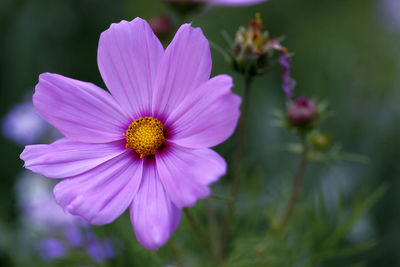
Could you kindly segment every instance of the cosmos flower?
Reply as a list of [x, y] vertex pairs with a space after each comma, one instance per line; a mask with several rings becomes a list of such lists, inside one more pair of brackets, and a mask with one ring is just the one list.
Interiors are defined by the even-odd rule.
[[210, 79], [212, 61], [209, 44], [201, 30], [188, 24], [182, 25], [165, 51], [147, 23], [139, 17], [130, 22], [123, 21], [113, 25], [101, 35], [98, 50], [98, 65], [103, 79], [111, 94], [92, 84], [49, 73], [41, 74], [32, 101], [41, 116], [67, 137], [50, 144], [27, 146], [21, 155], [26, 168], [48, 177], [63, 178], [54, 189], [56, 200], [67, 212], [81, 216], [93, 224], [100, 225], [112, 222], [129, 207], [131, 221], [138, 241], [148, 249], [157, 249], [164, 244], [179, 224], [181, 208], [194, 205], [197, 199], [209, 196], [210, 192], [209, 185], [226, 173], [226, 164], [223, 158], [209, 148], [226, 140], [233, 132], [239, 117], [240, 97], [231, 93], [232, 79], [226, 75], [220, 75]]

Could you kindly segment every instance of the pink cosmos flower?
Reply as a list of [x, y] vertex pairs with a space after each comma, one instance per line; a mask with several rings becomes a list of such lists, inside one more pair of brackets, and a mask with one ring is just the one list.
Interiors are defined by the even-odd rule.
[[233, 133], [240, 115], [240, 97], [231, 93], [232, 79], [226, 75], [220, 75], [210, 79], [212, 61], [208, 42], [200, 29], [187, 24], [181, 26], [171, 43], [165, 51], [147, 23], [139, 17], [130, 22], [123, 21], [113, 25], [101, 34], [98, 50], [98, 65], [103, 79], [111, 94], [92, 84], [49, 73], [41, 74], [33, 98], [33, 103], [41, 116], [66, 136], [50, 145], [27, 145], [21, 156], [27, 168], [48, 177], [64, 179], [53, 188], [57, 202], [69, 213], [81, 216], [93, 224], [100, 225], [112, 222], [129, 207], [131, 221], [138, 241], [148, 249], [157, 249], [164, 244], [179, 224], [181, 208], [194, 205], [197, 200], [209, 196], [210, 192], [208, 185], [218, 180], [226, 171], [226, 164], [223, 158], [209, 148], [223, 142]]

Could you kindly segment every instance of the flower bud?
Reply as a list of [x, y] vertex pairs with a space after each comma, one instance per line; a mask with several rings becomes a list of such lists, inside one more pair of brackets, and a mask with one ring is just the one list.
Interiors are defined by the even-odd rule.
[[318, 151], [324, 150], [330, 147], [331, 145], [331, 140], [327, 134], [320, 133], [316, 133], [311, 136], [311, 143], [314, 149]]
[[308, 124], [313, 121], [317, 114], [317, 109], [314, 103], [303, 96], [301, 96], [291, 104], [288, 110], [287, 115], [289, 120], [293, 125], [300, 126], [304, 126]]
[[260, 18], [260, 14], [256, 14], [256, 19], [250, 20], [248, 28], [240, 27], [236, 35], [234, 43], [232, 48], [233, 52], [233, 65], [236, 70], [243, 74], [248, 75], [253, 75], [265, 73], [267, 71], [268, 63], [268, 55], [267, 53], [269, 49], [269, 36], [267, 31], [264, 31], [264, 27]]
[[149, 24], [156, 36], [161, 39], [165, 38], [169, 36], [173, 27], [172, 28], [172, 23], [169, 17], [167, 16], [157, 16], [159, 17], [155, 17], [150, 20]]
[[270, 63], [275, 61], [274, 56], [274, 52], [278, 52], [278, 61], [282, 69], [282, 88], [288, 100], [292, 98], [294, 89], [296, 82], [290, 77], [291, 65], [291, 56], [286, 47], [282, 46], [278, 38], [270, 38], [268, 32], [264, 30], [264, 27], [259, 13], [256, 14], [256, 19], [250, 21], [248, 28], [240, 27], [236, 35], [234, 43], [232, 47], [232, 61], [234, 69], [247, 76], [252, 76], [266, 73], [269, 68]]

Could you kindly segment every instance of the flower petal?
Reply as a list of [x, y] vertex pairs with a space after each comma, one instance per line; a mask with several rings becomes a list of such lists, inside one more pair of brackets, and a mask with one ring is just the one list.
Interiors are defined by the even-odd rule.
[[239, 109], [241, 98], [230, 91], [233, 85], [231, 76], [225, 75], [219, 75], [208, 81], [195, 91], [182, 102], [167, 119], [165, 124], [170, 130], [169, 134], [170, 138], [168, 140], [182, 146], [193, 148], [202, 148], [215, 146], [224, 141], [232, 135], [237, 124], [240, 113]]
[[160, 118], [171, 112], [183, 99], [187, 95], [192, 91], [208, 80], [210, 76], [212, 63], [210, 49], [208, 41], [200, 28], [192, 28], [190, 24], [184, 24], [179, 29], [170, 45], [168, 47], [160, 64], [155, 85], [153, 100], [153, 115]]
[[121, 154], [126, 150], [123, 142], [118, 141], [102, 144], [95, 144], [78, 142], [65, 138], [63, 138], [49, 145], [45, 144], [26, 146], [20, 157], [25, 161], [24, 167], [32, 171], [50, 178], [63, 178], [79, 174], [89, 170]]
[[117, 24], [112, 24], [109, 29], [102, 33], [100, 38], [98, 50], [98, 65], [104, 81], [113, 96], [133, 119], [145, 115], [151, 111], [151, 103], [153, 84], [155, 80], [158, 67], [164, 53], [164, 49], [146, 21], [137, 17], [132, 22], [122, 21]]
[[40, 75], [33, 99], [33, 103], [41, 116], [60, 131], [67, 137], [76, 141], [92, 143], [103, 143], [123, 139], [123, 134], [131, 121], [128, 117], [123, 114], [119, 106], [114, 100], [110, 94], [98, 87], [90, 83], [83, 82], [65, 77], [57, 74], [44, 73]]
[[169, 197], [178, 208], [193, 206], [198, 199], [208, 197], [210, 193], [209, 185], [217, 180], [226, 173], [226, 164], [224, 159], [217, 153], [210, 149], [190, 149], [171, 144], [161, 153], [156, 155], [157, 168], [160, 178]]
[[147, 249], [157, 249], [167, 242], [172, 232], [176, 229], [179, 224], [180, 218], [180, 211], [170, 200], [164, 189], [159, 177], [154, 161], [145, 163], [142, 181], [142, 183], [139, 190], [134, 199], [130, 208], [130, 218], [138, 241]]
[[54, 191], [57, 203], [70, 213], [75, 215], [79, 215], [91, 223], [98, 225], [110, 223], [120, 216], [131, 203], [139, 187], [141, 181], [143, 165], [143, 161], [137, 159], [132, 151], [128, 151], [108, 161], [85, 173], [65, 179], [55, 186]]

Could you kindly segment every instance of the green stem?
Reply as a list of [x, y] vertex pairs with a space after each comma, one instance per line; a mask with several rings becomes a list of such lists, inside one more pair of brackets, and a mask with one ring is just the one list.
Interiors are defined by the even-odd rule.
[[211, 234], [212, 247], [214, 252], [215, 257], [219, 265], [222, 264], [223, 260], [222, 250], [223, 248], [221, 237], [221, 233], [216, 211], [215, 204], [213, 199], [208, 198], [206, 201], [207, 213], [208, 214], [209, 230]]
[[223, 201], [227, 201], [229, 202], [234, 200], [229, 197], [222, 196], [213, 194], [209, 197], [212, 199], [214, 199]]
[[224, 231], [224, 243], [227, 244], [229, 240], [230, 230], [235, 209], [236, 199], [238, 191], [241, 158], [243, 153], [243, 148], [245, 137], [245, 133], [247, 124], [248, 110], [249, 100], [253, 76], [245, 76], [245, 87], [242, 105], [242, 112], [238, 128], [238, 133], [236, 141], [236, 149], [230, 171], [231, 176], [230, 191], [230, 195], [232, 199], [228, 204], [227, 212], [225, 216]]
[[308, 162], [307, 153], [308, 155], [308, 148], [307, 144], [306, 137], [307, 136], [303, 135], [301, 137], [302, 146], [301, 159], [294, 178], [290, 196], [287, 202], [283, 213], [280, 222], [280, 229], [284, 228], [288, 221], [293, 211], [296, 201], [305, 172]]
[[169, 249], [178, 267], [179, 266], [185, 266], [183, 258], [181, 254], [177, 248], [176, 247], [172, 239], [170, 239], [167, 244], [167, 246]]
[[200, 244], [206, 252], [211, 258], [212, 260], [216, 260], [215, 259], [210, 246], [207, 241], [201, 229], [196, 222], [195, 218], [193, 216], [188, 208], [184, 208], [183, 210], [187, 218], [192, 229], [197, 237]]

